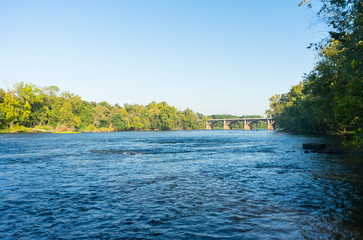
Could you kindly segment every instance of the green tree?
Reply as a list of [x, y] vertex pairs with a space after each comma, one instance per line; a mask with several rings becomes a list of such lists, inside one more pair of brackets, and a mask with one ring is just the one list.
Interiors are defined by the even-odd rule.
[[23, 119], [22, 124], [28, 126], [33, 126], [41, 121], [41, 119], [43, 108], [43, 96], [41, 90], [33, 84], [27, 84], [23, 82], [18, 83], [14, 85], [16, 95], [17, 95], [19, 103], [26, 108], [31, 107], [29, 117]]
[[160, 123], [160, 129], [163, 130], [171, 130], [175, 128], [176, 127], [177, 113], [176, 108], [174, 107], [169, 106], [166, 102], [162, 102], [158, 104], [160, 111], [159, 121]]
[[78, 127], [78, 126], [81, 122], [80, 118], [74, 115], [72, 110], [72, 106], [71, 103], [67, 102], [65, 102], [63, 106], [59, 109], [59, 124], [61, 125], [65, 125], [68, 127]]
[[51, 85], [53, 86], [44, 87], [40, 90], [42, 91], [44, 95], [46, 95], [54, 97], [58, 96], [60, 90], [57, 86]]
[[126, 109], [122, 108], [112, 114], [111, 118], [111, 122], [113, 127], [116, 131], [125, 131], [130, 129], [129, 126], [130, 124], [128, 116]]
[[182, 120], [182, 128], [185, 129], [189, 130], [192, 129], [197, 129], [198, 127], [198, 116], [190, 109], [188, 108], [182, 112], [182, 116], [184, 116], [184, 118]]
[[93, 108], [94, 121], [94, 125], [97, 127], [108, 127], [110, 123], [109, 114], [110, 116], [110, 109], [103, 105], [99, 105], [99, 103], [97, 106]]
[[149, 124], [149, 128], [152, 129], [160, 129], [160, 121], [159, 123], [160, 111], [159, 106], [156, 102], [152, 102], [146, 106], [146, 108], [148, 111]]
[[133, 130], [139, 130], [143, 129], [144, 126], [142, 122], [141, 121], [140, 117], [133, 117], [131, 122], [129, 126], [130, 129]]
[[[363, 5], [361, 0], [322, 0], [322, 7], [317, 15], [328, 24], [329, 30], [329, 37], [317, 44], [312, 44], [319, 53], [319, 59], [314, 69], [304, 77], [304, 81], [291, 89], [289, 93], [283, 94], [278, 98], [273, 96], [270, 100], [270, 109], [266, 111], [268, 115], [275, 116], [276, 121], [279, 126], [294, 131], [308, 131], [312, 132], [325, 131], [338, 131], [345, 132], [349, 130], [354, 130], [356, 138], [354, 144], [359, 145], [363, 143], [363, 78], [362, 74], [363, 50]], [[302, 0], [301, 5], [307, 2]]]
[[20, 102], [19, 99], [17, 99], [15, 95], [11, 93], [6, 93], [4, 99], [2, 103], [0, 103], [0, 110], [2, 114], [5, 119], [5, 124], [11, 128], [12, 129], [14, 125], [14, 123], [21, 123], [19, 124], [26, 122], [29, 118], [31, 111], [31, 107], [29, 103], [27, 101], [23, 106]]
[[[14, 85], [14, 91], [6, 92], [0, 89], [0, 128], [11, 127], [15, 124], [26, 126], [50, 126], [54, 128], [62, 126], [83, 130], [96, 131], [101, 129], [122, 131], [127, 130], [159, 129], [163, 130], [180, 129], [193, 129], [204, 128], [206, 116], [194, 114], [193, 110], [187, 109], [182, 112], [164, 102], [159, 103], [153, 102], [146, 106], [135, 104], [125, 104], [123, 108], [117, 104], [113, 106], [105, 101], [98, 103], [85, 101], [79, 96], [67, 91], [65, 91], [59, 94], [59, 88], [55, 86], [45, 87], [41, 89], [32, 84], [28, 84], [21, 82]], [[198, 116], [204, 118], [201, 122]]]

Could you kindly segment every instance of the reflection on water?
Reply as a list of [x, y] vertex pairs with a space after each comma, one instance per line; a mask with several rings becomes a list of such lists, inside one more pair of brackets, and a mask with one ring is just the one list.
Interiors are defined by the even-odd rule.
[[193, 239], [344, 239], [359, 238], [363, 236], [362, 197], [363, 181], [362, 156], [354, 154], [328, 155], [313, 153], [305, 154], [301, 148], [302, 143], [328, 141], [317, 137], [298, 136], [268, 131], [211, 131], [135, 132], [64, 134], [34, 134], [0, 135], [0, 238], [64, 238], [69, 239], [88, 238]]

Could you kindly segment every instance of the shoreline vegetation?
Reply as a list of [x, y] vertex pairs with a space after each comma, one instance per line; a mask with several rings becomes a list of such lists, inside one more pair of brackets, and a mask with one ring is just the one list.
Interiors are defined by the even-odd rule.
[[[225, 118], [258, 117], [262, 117], [257, 115], [236, 116], [230, 115], [216, 115], [206, 116], [194, 112], [188, 108], [182, 111], [164, 102], [157, 103], [153, 102], [145, 106], [136, 104], [112, 105], [105, 101], [98, 103], [85, 101], [79, 96], [67, 91], [59, 93], [59, 88], [55, 86], [45, 87], [42, 88], [30, 83], [19, 82], [15, 84], [12, 89], [6, 90], [0, 89], [0, 133], [14, 133], [47, 132], [61, 133], [92, 132], [129, 131], [176, 130], [190, 130], [205, 129], [206, 123], [209, 119]], [[266, 128], [266, 124], [262, 122], [258, 122], [252, 126], [256, 129]], [[234, 129], [243, 129], [243, 124], [237, 122], [231, 127]], [[224, 127], [216, 124], [216, 129]]]
[[[316, 133], [334, 135], [347, 136], [346, 144], [360, 148], [363, 144], [363, 65], [363, 25], [363, 1], [357, 0], [346, 1], [342, 0], [335, 1], [329, 0], [323, 2], [321, 9], [317, 13], [319, 19], [326, 23], [329, 30], [329, 36], [318, 43], [309, 45], [317, 51], [319, 58], [312, 71], [304, 76], [300, 83], [292, 87], [288, 93], [282, 94], [276, 94], [270, 98], [269, 108], [266, 112], [267, 116], [275, 118], [276, 128], [281, 128], [291, 132], [300, 133]], [[300, 5], [306, 3], [310, 6], [309, 1], [302, 1]]]
[[[70, 129], [61, 131], [54, 129], [49, 130], [45, 130], [37, 128], [31, 128], [21, 127], [23, 128], [3, 129], [0, 130], [0, 134], [4, 134], [29, 133], [65, 133], [63, 134], [70, 133], [91, 133], [112, 132], [121, 132], [110, 129], [104, 128], [106, 129], [99, 129], [91, 131]], [[166, 130], [167, 131], [178, 131], [199, 130], [205, 130], [205, 128], [200, 128], [202, 129], [187, 129], [189, 130], [183, 129], [176, 129]], [[136, 131], [164, 131], [164, 130], [156, 129], [144, 129], [142, 130], [129, 130], [129, 132]], [[265, 129], [263, 128], [255, 128], [252, 130], [248, 130], [246, 131], [251, 131], [261, 129]], [[230, 130], [244, 130], [241, 128], [234, 128]], [[215, 130], [225, 130], [222, 128], [215, 128]]]
[[[288, 93], [282, 94], [276, 94], [269, 99], [269, 109], [265, 111], [268, 117], [274, 118], [276, 128], [295, 133], [315, 133], [328, 135], [347, 136], [347, 143], [358, 148], [363, 146], [363, 38], [363, 5], [361, 0], [339, 1], [328, 0], [322, 2], [322, 7], [317, 13], [319, 18], [326, 23], [329, 30], [329, 36], [316, 44], [310, 44], [318, 53], [318, 60], [314, 68], [310, 73], [305, 75], [300, 83], [292, 87]], [[237, 117], [230, 115], [216, 115], [206, 116], [194, 112], [188, 108], [182, 111], [164, 102], [157, 103], [153, 102], [145, 106], [136, 104], [112, 105], [105, 101], [100, 103], [83, 101], [80, 96], [66, 91], [59, 94], [59, 88], [55, 86], [41, 88], [34, 85], [21, 82], [14, 85], [13, 89], [6, 90], [0, 89], [0, 133], [27, 132], [98, 132], [121, 131], [166, 130], [188, 130], [205, 129], [205, 124], [208, 119]], [[309, 1], [302, 0], [300, 5], [310, 6]], [[232, 128], [242, 129], [242, 124], [236, 123]], [[264, 128], [262, 122], [253, 128]], [[221, 127], [216, 124], [217, 129]]]
[[146, 130], [166, 130], [181, 129], [185, 130], [200, 129], [204, 128], [205, 122], [209, 119], [201, 114], [195, 113], [188, 108], [183, 111], [179, 110], [165, 102], [156, 103], [152, 102], [145, 106], [136, 104], [112, 105], [105, 101], [98, 103], [85, 101], [79, 96], [66, 91], [59, 94], [59, 88], [55, 86], [41, 88], [29, 83], [20, 82], [15, 84], [12, 89], [6, 90], [0, 89], [0, 132], [4, 133], [21, 132], [98, 132], [121, 131]]

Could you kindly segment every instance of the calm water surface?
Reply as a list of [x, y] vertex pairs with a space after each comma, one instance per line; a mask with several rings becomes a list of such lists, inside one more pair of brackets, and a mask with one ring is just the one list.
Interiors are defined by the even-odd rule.
[[323, 138], [292, 135], [270, 131], [215, 130], [211, 131], [131, 132], [66, 134], [0, 134], [0, 239], [7, 239], [307, 239], [359, 239], [363, 237], [363, 181], [362, 157], [356, 154], [330, 155], [303, 152], [301, 145], [306, 142], [327, 142]]

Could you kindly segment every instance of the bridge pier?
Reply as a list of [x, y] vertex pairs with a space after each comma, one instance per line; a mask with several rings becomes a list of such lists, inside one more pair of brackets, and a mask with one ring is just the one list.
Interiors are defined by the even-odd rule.
[[251, 130], [252, 129], [251, 122], [252, 121], [248, 121], [244, 120], [244, 130]]
[[214, 129], [214, 125], [217, 123], [219, 123], [223, 124], [223, 129], [228, 130], [232, 129], [232, 124], [236, 122], [239, 122], [244, 123], [244, 130], [251, 130], [252, 128], [252, 124], [258, 121], [262, 121], [266, 123], [267, 123], [267, 129], [270, 130], [274, 130], [274, 123], [275, 123], [274, 119], [268, 118], [241, 118], [237, 119], [211, 119], [207, 121], [206, 122], [206, 129], [210, 129], [208, 130]]
[[226, 120], [223, 120], [223, 129], [226, 130], [230, 130], [231, 128]]
[[267, 123], [267, 129], [270, 130], [274, 130], [274, 125], [273, 127], [274, 121], [273, 120], [269, 120], [268, 118]]

